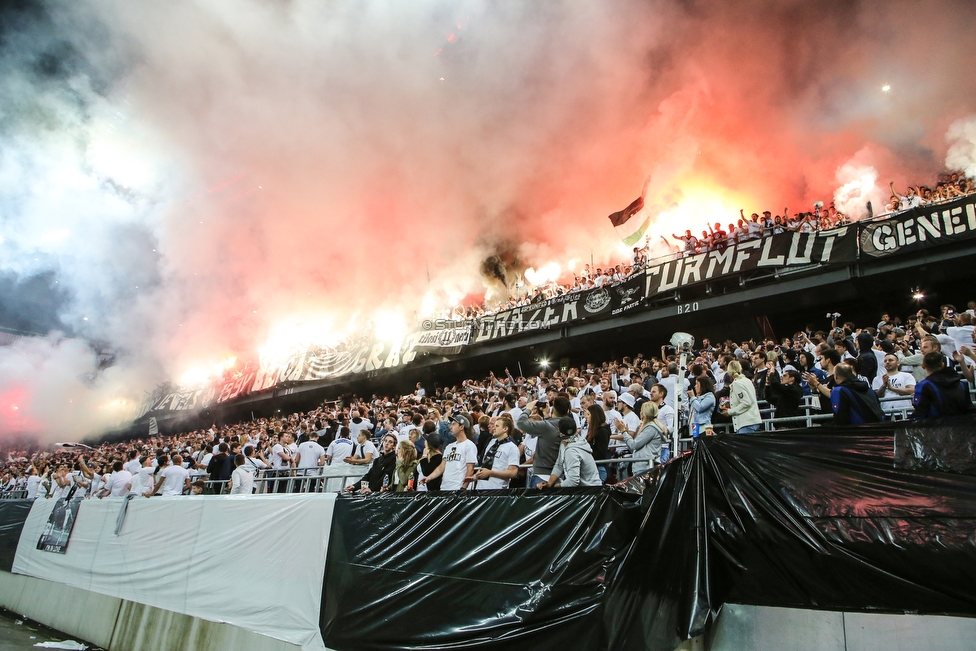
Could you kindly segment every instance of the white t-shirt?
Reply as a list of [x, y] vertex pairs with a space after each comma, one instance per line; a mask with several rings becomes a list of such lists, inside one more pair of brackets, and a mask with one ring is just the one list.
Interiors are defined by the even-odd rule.
[[159, 477], [162, 482], [162, 486], [160, 492], [163, 496], [169, 495], [173, 495], [177, 496], [182, 495], [189, 472], [181, 466], [173, 465], [169, 465], [159, 472]]
[[302, 443], [298, 448], [298, 453], [300, 457], [298, 468], [317, 468], [319, 459], [325, 454], [324, 448], [315, 441], [308, 440]]
[[331, 465], [345, 464], [344, 459], [353, 454], [355, 447], [351, 440], [344, 438], [337, 438], [330, 444], [327, 452], [327, 456], [331, 457]]
[[134, 473], [131, 482], [130, 494], [139, 495], [145, 495], [151, 493], [154, 487], [153, 467], [140, 467], [137, 473]]
[[477, 446], [469, 440], [461, 442], [456, 441], [449, 444], [444, 451], [443, 457], [446, 465], [442, 477], [441, 490], [458, 490], [462, 488], [464, 479], [467, 475], [467, 463], [477, 464]]
[[[668, 392], [664, 400], [664, 403], [673, 409], [675, 404], [675, 396], [676, 392], [675, 388], [677, 384], [677, 375], [671, 375], [660, 380], [660, 383], [665, 386]], [[690, 387], [690, 380], [686, 377], [683, 382], [683, 388], [686, 393]]]
[[[913, 404], [911, 396], [899, 396], [889, 388], [885, 390], [884, 398], [901, 397], [904, 399], [887, 402], [882, 402], [881, 405], [884, 410], [900, 410], [906, 408], [911, 408]], [[903, 389], [916, 384], [916, 378], [910, 373], [900, 371], [889, 375], [889, 386], [894, 388]], [[872, 386], [874, 390], [880, 389], [883, 384], [884, 373], [880, 373], [874, 380]]]
[[231, 478], [232, 486], [230, 494], [239, 495], [249, 495], [253, 492], [254, 484], [253, 474], [242, 465], [236, 468], [233, 472]]
[[278, 454], [281, 453], [289, 454], [281, 443], [272, 446], [271, 467], [274, 469], [280, 469], [286, 467], [286, 461]]
[[268, 464], [259, 458], [253, 456], [251, 457], [246, 457], [245, 462], [243, 466], [247, 471], [251, 473], [253, 477], [257, 477], [259, 471], [269, 468]]
[[[632, 411], [628, 411], [628, 413], [621, 418], [626, 426], [627, 430], [630, 432], [631, 436], [636, 436], [636, 435], [640, 428], [640, 419], [636, 413]], [[622, 431], [618, 431], [619, 435], [624, 433]]]
[[674, 408], [666, 403], [659, 406], [659, 412], [658, 419], [665, 424], [669, 431], [673, 431], [675, 426], [674, 419]]
[[71, 482], [71, 486], [76, 486], [78, 487], [74, 494], [76, 498], [85, 496], [88, 489], [80, 484], [81, 481], [87, 481], [80, 471], [73, 471], [68, 475]]
[[615, 421], [622, 418], [620, 412], [615, 409], [608, 410], [604, 410], [604, 413], [611, 430], [611, 434], [617, 434], [619, 433], [616, 428]]
[[27, 499], [33, 499], [37, 497], [37, 493], [39, 485], [41, 481], [40, 475], [30, 475], [27, 480]]
[[[956, 350], [960, 350], [962, 346], [966, 346], [971, 349], [974, 349], [974, 344], [972, 339], [972, 335], [975, 327], [971, 325], [965, 325], [963, 326], [954, 326], [946, 328], [946, 334], [952, 338], [954, 342]], [[972, 360], [965, 356], [966, 361], [968, 365], [973, 365]]]
[[403, 441], [410, 441], [410, 434], [411, 430], [418, 430], [418, 439], [422, 434], [422, 430], [414, 425], [410, 424], [405, 427], [396, 434], [398, 444]]
[[359, 432], [363, 430], [373, 430], [373, 423], [367, 419], [361, 419], [359, 423], [354, 422], [356, 419], [351, 419], [348, 426], [350, 434], [350, 439], [354, 441], [357, 440]]
[[113, 472], [106, 481], [104, 488], [109, 490], [112, 497], [124, 497], [128, 491], [128, 485], [132, 479], [132, 474], [124, 470]]
[[139, 456], [129, 461], [124, 464], [123, 469], [129, 472], [133, 475], [137, 474], [142, 466]]
[[357, 444], [356, 448], [353, 454], [356, 458], [365, 459], [367, 454], [368, 455], [372, 454], [374, 459], [377, 454], [377, 450], [374, 444], [369, 439], [365, 443]]
[[[496, 453], [490, 470], [499, 471], [504, 471], [509, 469], [511, 465], [519, 466], [520, 455], [518, 446], [509, 439], [504, 443], [501, 444]], [[475, 487], [478, 489], [499, 489], [508, 488], [510, 480], [496, 477], [492, 477], [486, 480], [478, 480]], [[497, 440], [490, 443], [486, 449], [486, 453], [499, 444]]]
[[506, 412], [512, 417], [513, 423], [517, 423], [519, 419], [523, 413], [522, 409], [517, 406]]

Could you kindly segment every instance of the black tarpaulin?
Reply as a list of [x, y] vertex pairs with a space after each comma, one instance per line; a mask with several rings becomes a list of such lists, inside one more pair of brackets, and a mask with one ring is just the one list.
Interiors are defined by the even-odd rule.
[[[961, 438], [976, 432], [973, 418], [964, 423], [954, 422], [951, 438], [944, 424], [820, 429], [747, 436], [729, 435], [700, 440], [697, 450], [667, 465], [632, 550], [621, 565], [605, 608], [611, 649], [672, 650], [681, 640], [702, 633], [724, 602], [831, 610], [976, 615], [976, 477], [938, 470], [950, 462], [958, 469], [963, 458]], [[895, 455], [895, 440], [932, 441], [922, 430], [936, 428], [938, 441], [952, 440], [951, 446], [913, 445], [912, 464]]]
[[33, 503], [33, 500], [14, 500], [0, 500], [0, 571], [11, 572], [21, 533]]
[[601, 489], [571, 489], [547, 492], [522, 490], [343, 497], [337, 500], [323, 590], [321, 626], [325, 646], [340, 650], [391, 649], [496, 649], [517, 647], [536, 650], [606, 649], [607, 632], [602, 626], [604, 597], [622, 551], [633, 541], [641, 518], [633, 496]]

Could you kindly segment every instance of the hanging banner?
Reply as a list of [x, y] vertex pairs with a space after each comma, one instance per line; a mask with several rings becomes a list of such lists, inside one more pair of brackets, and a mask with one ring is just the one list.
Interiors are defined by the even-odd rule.
[[65, 554], [77, 516], [79, 508], [83, 500], [81, 498], [69, 500], [62, 498], [57, 500], [37, 543], [37, 550], [61, 554]]
[[415, 348], [419, 352], [436, 352], [443, 355], [459, 354], [463, 347], [470, 344], [472, 327], [468, 321], [424, 320], [422, 324], [424, 331], [419, 334]]
[[758, 269], [797, 267], [815, 264], [846, 263], [857, 261], [857, 235], [855, 227], [847, 226], [814, 233], [786, 233], [743, 242], [726, 248], [650, 265], [647, 270], [646, 296], [652, 296], [658, 293], [676, 290], [682, 287]]
[[622, 313], [641, 305], [645, 296], [643, 277], [639, 272], [627, 280], [616, 284], [558, 296], [547, 300], [503, 311], [491, 316], [478, 318], [474, 343], [510, 337], [525, 332], [537, 332], [551, 329], [556, 326], [589, 319], [603, 318]]
[[967, 240], [976, 237], [976, 196], [970, 196], [941, 204], [914, 208], [884, 220], [865, 224], [861, 227], [860, 244], [863, 255], [871, 257], [881, 257], [945, 244], [949, 242]]

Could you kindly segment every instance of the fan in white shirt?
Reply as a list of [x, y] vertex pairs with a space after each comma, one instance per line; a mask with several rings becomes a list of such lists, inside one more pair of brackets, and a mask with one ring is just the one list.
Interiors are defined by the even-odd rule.
[[499, 489], [508, 488], [510, 482], [518, 473], [520, 454], [518, 446], [509, 438], [514, 432], [514, 424], [509, 418], [498, 418], [495, 423], [493, 431], [494, 442], [489, 445], [486, 450], [483, 466], [474, 473], [474, 477], [477, 481], [475, 488], [480, 489]]
[[904, 396], [905, 400], [887, 400], [881, 403], [882, 408], [887, 411], [913, 408], [912, 398], [916, 383], [915, 377], [910, 373], [900, 371], [900, 362], [896, 355], [890, 353], [884, 356], [883, 362], [885, 373], [875, 377], [872, 387], [879, 398], [892, 398]]
[[178, 496], [183, 494], [184, 490], [188, 490], [190, 484], [189, 473], [186, 469], [182, 467], [182, 456], [175, 453], [172, 457], [172, 462], [159, 471], [157, 477], [156, 484], [151, 495], [161, 492], [165, 496]]

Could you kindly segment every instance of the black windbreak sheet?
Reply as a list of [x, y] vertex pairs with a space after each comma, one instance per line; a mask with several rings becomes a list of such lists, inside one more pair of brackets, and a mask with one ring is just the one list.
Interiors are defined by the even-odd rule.
[[11, 572], [21, 533], [33, 503], [33, 500], [0, 500], [0, 571]]
[[[925, 435], [926, 426], [804, 430], [749, 436], [728, 435], [704, 440], [694, 452], [675, 461], [664, 472], [632, 550], [621, 565], [606, 607], [610, 649], [671, 650], [681, 640], [702, 633], [724, 602], [801, 608], [877, 612], [976, 615], [976, 477], [958, 472], [963, 458], [957, 437], [976, 433], [973, 419], [950, 426], [957, 430], [952, 447], [925, 444], [946, 438], [946, 425], [934, 425], [935, 437]], [[903, 445], [912, 443], [908, 463]], [[896, 456], [896, 439], [903, 446]]]
[[340, 497], [336, 504], [323, 589], [321, 628], [325, 645], [336, 650], [395, 649], [605, 649], [608, 635], [602, 624], [604, 597], [622, 553], [634, 540], [641, 517], [633, 496], [601, 489], [570, 489], [555, 492], [517, 490], [446, 493], [387, 494], [382, 496]]

